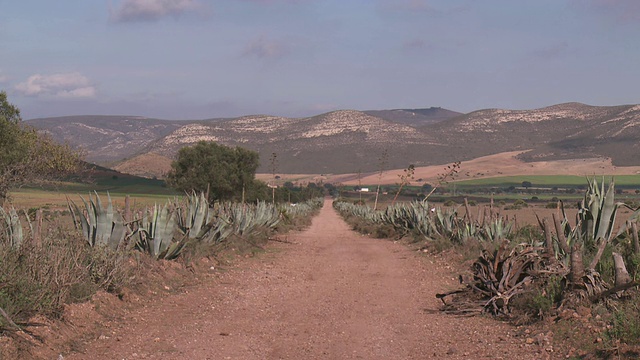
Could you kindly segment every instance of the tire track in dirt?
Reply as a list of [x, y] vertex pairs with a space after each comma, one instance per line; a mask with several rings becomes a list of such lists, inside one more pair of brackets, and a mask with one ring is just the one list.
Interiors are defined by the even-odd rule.
[[487, 318], [454, 317], [437, 312], [440, 304], [434, 294], [457, 286], [443, 263], [414, 253], [399, 243], [367, 238], [353, 232], [326, 201], [323, 209], [306, 231], [289, 235], [287, 239], [294, 244], [274, 243], [266, 254], [242, 262], [239, 266], [181, 294], [171, 296], [127, 314], [127, 322], [113, 322], [110, 333], [90, 343], [84, 353], [68, 355], [64, 359], [422, 359], [426, 358], [467, 359], [541, 359], [549, 355], [513, 336], [514, 328]]

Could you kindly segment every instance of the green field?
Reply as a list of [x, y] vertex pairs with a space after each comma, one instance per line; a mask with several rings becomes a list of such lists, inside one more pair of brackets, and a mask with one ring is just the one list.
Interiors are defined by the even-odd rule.
[[[458, 188], [467, 187], [508, 187], [512, 186], [521, 187], [523, 182], [527, 181], [531, 183], [533, 187], [578, 187], [587, 185], [587, 177], [567, 175], [535, 175], [531, 176], [516, 176], [498, 177], [456, 181], [455, 183]], [[617, 187], [634, 188], [640, 188], [640, 175], [619, 175], [614, 177], [610, 176], [603, 177], [607, 183], [613, 178]], [[600, 183], [602, 176], [595, 176]]]
[[137, 203], [142, 204], [164, 203], [166, 200], [183, 194], [165, 186], [163, 181], [124, 176], [122, 177], [106, 177], [96, 178], [92, 184], [80, 183], [62, 182], [42, 188], [34, 187], [24, 187], [11, 191], [9, 203], [17, 208], [45, 207], [58, 208], [67, 206], [67, 197], [77, 202], [81, 201], [80, 196], [88, 199], [89, 194], [97, 191], [100, 197], [106, 201], [107, 191], [111, 197], [115, 205], [119, 207], [124, 205], [124, 198], [128, 195], [132, 199], [134, 207]]

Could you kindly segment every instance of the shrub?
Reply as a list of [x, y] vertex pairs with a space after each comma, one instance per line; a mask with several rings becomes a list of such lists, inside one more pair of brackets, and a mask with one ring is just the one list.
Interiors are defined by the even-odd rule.
[[606, 335], [613, 340], [618, 340], [624, 343], [631, 344], [637, 344], [640, 340], [640, 305], [633, 299], [622, 304], [613, 314], [610, 328], [607, 330]]
[[443, 206], [448, 207], [452, 207], [457, 206], [457, 203], [455, 201], [451, 200], [447, 200], [443, 205]]
[[509, 239], [516, 243], [528, 243], [535, 246], [544, 242], [544, 234], [538, 226], [528, 224], [518, 229], [515, 233], [512, 233], [509, 237]]
[[[24, 324], [30, 317], [39, 314], [54, 318], [61, 315], [64, 304], [83, 301], [89, 298], [100, 288], [110, 291], [117, 291], [127, 282], [129, 272], [123, 256], [117, 256], [102, 249], [93, 249], [86, 245], [86, 241], [78, 234], [62, 228], [54, 228], [42, 240], [40, 245], [28, 238], [18, 247], [7, 246], [5, 241], [0, 246], [0, 306], [17, 325]], [[4, 318], [0, 318], [0, 328], [8, 328], [12, 327]]]
[[547, 315], [562, 301], [563, 285], [563, 278], [560, 276], [550, 276], [537, 284], [533, 284], [534, 288], [527, 292], [521, 294], [515, 297], [511, 305], [514, 310], [523, 312], [527, 317], [542, 318]]
[[520, 199], [518, 199], [511, 205], [505, 207], [505, 210], [516, 210], [520, 209], [524, 207], [528, 207], [528, 205], [524, 200]]

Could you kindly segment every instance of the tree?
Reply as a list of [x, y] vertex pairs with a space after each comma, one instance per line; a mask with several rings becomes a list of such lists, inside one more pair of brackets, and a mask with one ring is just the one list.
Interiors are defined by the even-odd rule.
[[58, 178], [79, 169], [80, 161], [80, 154], [72, 149], [67, 145], [58, 144], [47, 135], [40, 134], [33, 128], [24, 124], [21, 118], [19, 109], [8, 102], [6, 92], [0, 91], [0, 206], [8, 197], [9, 190], [27, 184], [35, 184]]
[[168, 184], [177, 190], [186, 191], [205, 191], [209, 188], [209, 201], [220, 200], [239, 200], [244, 189], [251, 188], [252, 192], [259, 186], [255, 181], [255, 172], [259, 165], [259, 156], [257, 152], [239, 147], [232, 148], [212, 142], [202, 141], [193, 146], [185, 147], [179, 150], [177, 160], [172, 163], [172, 168], [167, 177]]
[[523, 185], [521, 186], [527, 189], [532, 187], [532, 183], [529, 181], [523, 181], [521, 185]]

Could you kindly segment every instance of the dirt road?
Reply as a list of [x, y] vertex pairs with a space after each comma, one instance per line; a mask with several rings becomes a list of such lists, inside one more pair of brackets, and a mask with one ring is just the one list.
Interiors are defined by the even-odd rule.
[[115, 322], [109, 332], [88, 344], [84, 353], [65, 355], [64, 359], [422, 359], [426, 358], [449, 359], [536, 359], [559, 356], [536, 345], [527, 345], [511, 326], [484, 318], [462, 318], [438, 313], [439, 301], [433, 296], [438, 292], [456, 287], [451, 271], [437, 261], [411, 251], [403, 245], [386, 240], [371, 239], [352, 232], [327, 202], [309, 229], [303, 232], [290, 234], [286, 239], [292, 243], [274, 243], [266, 254], [242, 262], [238, 268], [224, 273], [185, 293], [171, 296], [128, 314], [126, 321]]

